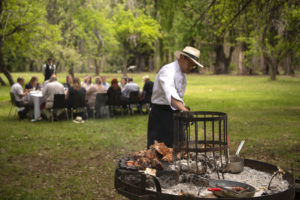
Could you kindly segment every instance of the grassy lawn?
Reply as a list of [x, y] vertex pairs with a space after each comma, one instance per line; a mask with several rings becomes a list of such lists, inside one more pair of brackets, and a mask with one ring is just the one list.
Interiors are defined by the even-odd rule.
[[[9, 106], [9, 87], [0, 87], [0, 199], [123, 199], [115, 191], [113, 185], [114, 171], [117, 160], [127, 153], [143, 149], [146, 145], [146, 134], [148, 117], [144, 115], [124, 116], [107, 119], [88, 120], [83, 124], [76, 124], [70, 121], [64, 121], [52, 123], [44, 121], [33, 123], [28, 120], [20, 121], [16, 119], [8, 119]], [[256, 159], [278, 165], [289, 169], [293, 166], [296, 175], [300, 177], [300, 78], [279, 76], [275, 82], [270, 81], [269, 77], [257, 76], [250, 77], [244, 76], [216, 76], [188, 75], [188, 84], [184, 100], [193, 111], [219, 111], [226, 112], [229, 118], [228, 123], [231, 147], [231, 153], [234, 153], [241, 140], [245, 139], [246, 143], [241, 153], [243, 157]], [[13, 73], [14, 79], [21, 74], [28, 81], [32, 75], [38, 75], [42, 81], [41, 74], [29, 74]], [[142, 87], [142, 74], [132, 74], [133, 78]], [[114, 77], [121, 78], [120, 74], [106, 74], [109, 81]], [[64, 83], [66, 74], [59, 75], [59, 80]], [[155, 74], [149, 75], [154, 81]], [[81, 78], [86, 74], [79, 74]]]

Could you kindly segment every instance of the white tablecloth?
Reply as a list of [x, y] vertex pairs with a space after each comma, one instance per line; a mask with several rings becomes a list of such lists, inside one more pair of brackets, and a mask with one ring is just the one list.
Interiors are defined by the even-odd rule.
[[41, 91], [32, 91], [29, 93], [31, 98], [32, 98], [34, 106], [34, 120], [38, 120], [39, 119], [41, 115], [40, 110], [40, 106], [41, 100], [43, 96]]

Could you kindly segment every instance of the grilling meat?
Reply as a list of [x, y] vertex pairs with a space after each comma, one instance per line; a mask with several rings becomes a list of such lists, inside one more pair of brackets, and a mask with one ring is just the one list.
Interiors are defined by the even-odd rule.
[[164, 143], [160, 143], [156, 141], [155, 142], [152, 146], [151, 144], [151, 147], [149, 148], [154, 147], [155, 150], [160, 154], [164, 156], [168, 154], [173, 152], [173, 149], [172, 148], [168, 148]]
[[134, 166], [135, 162], [136, 161], [130, 160], [126, 162], [126, 165], [129, 166]]
[[148, 150], [144, 150], [131, 154], [130, 157], [134, 159], [126, 162], [127, 167], [128, 166], [134, 166], [141, 170], [143, 170], [149, 167], [149, 168], [153, 168], [158, 170], [162, 170], [163, 168], [161, 161], [170, 162], [174, 161], [173, 160], [173, 150], [172, 148], [168, 148], [164, 143], [160, 143], [156, 141], [153, 145], [152, 144]]

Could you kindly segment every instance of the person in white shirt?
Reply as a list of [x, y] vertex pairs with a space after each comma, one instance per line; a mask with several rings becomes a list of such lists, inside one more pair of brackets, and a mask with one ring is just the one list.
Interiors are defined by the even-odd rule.
[[149, 115], [148, 125], [147, 148], [154, 143], [155, 139], [159, 142], [163, 142], [169, 147], [173, 147], [173, 113], [180, 111], [189, 111], [185, 106], [183, 99], [182, 101], [185, 92], [186, 84], [186, 73], [190, 72], [194, 66], [198, 66], [203, 67], [198, 61], [199, 60], [200, 52], [199, 50], [192, 47], [186, 46], [182, 52], [178, 51], [175, 52], [176, 61], [173, 62], [166, 65], [161, 68], [156, 77], [153, 88], [152, 96], [151, 98], [152, 108]]
[[12, 85], [10, 92], [14, 95], [16, 106], [20, 108], [24, 107], [24, 109], [19, 111], [18, 114], [20, 119], [26, 118], [25, 117], [27, 113], [30, 109], [31, 105], [27, 102], [24, 101], [24, 97], [33, 89], [26, 89], [23, 93], [24, 78], [22, 77], [18, 77], [16, 83]]
[[53, 63], [52, 58], [48, 58], [47, 63], [48, 64], [44, 64], [42, 68], [42, 71], [45, 78], [44, 81], [45, 81], [49, 80], [52, 75], [55, 74], [56, 70], [56, 65]]
[[110, 86], [109, 83], [106, 82], [106, 77], [104, 76], [102, 76], [101, 79], [102, 84], [107, 92], [107, 90], [108, 90]]
[[[57, 80], [57, 76], [53, 74], [49, 80], [48, 84], [44, 87], [42, 91], [43, 95], [43, 97], [46, 101], [45, 110], [44, 108], [43, 112], [47, 117], [49, 120], [51, 115], [48, 109], [50, 109], [53, 107], [54, 97], [55, 94], [64, 94], [64, 86], [60, 83]], [[60, 115], [58, 114], [62, 112], [58, 112], [57, 115]]]
[[127, 100], [130, 96], [130, 93], [136, 91], [138, 91], [139, 93], [140, 89], [140, 88], [138, 84], [134, 83], [132, 78], [128, 78], [128, 82], [121, 91], [122, 93], [122, 97], [127, 98]]

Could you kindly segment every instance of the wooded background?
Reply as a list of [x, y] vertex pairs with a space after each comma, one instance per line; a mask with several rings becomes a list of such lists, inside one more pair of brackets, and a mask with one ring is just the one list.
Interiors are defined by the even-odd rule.
[[[146, 71], [156, 71], [163, 65], [174, 60], [174, 51], [183, 49], [187, 45], [193, 46], [201, 50], [200, 62], [206, 67], [197, 72], [219, 74], [234, 73], [246, 75], [259, 74], [269, 74], [274, 81], [278, 73], [294, 74], [300, 62], [300, 11], [299, 7], [300, 1], [293, 0], [173, 0], [1, 0], [0, 5], [0, 69], [4, 74], [11, 85], [14, 81], [9, 72], [33, 71], [41, 71], [42, 66], [50, 56], [53, 60], [59, 71], [67, 71], [72, 74], [76, 72], [86, 72], [98, 74], [102, 72], [126, 72], [128, 66], [135, 65], [137, 72]], [[0, 82], [5, 83], [0, 75]]]

